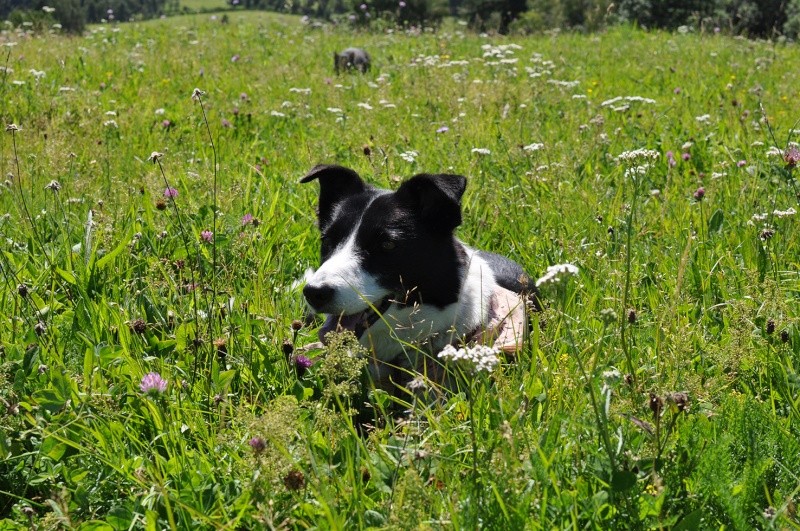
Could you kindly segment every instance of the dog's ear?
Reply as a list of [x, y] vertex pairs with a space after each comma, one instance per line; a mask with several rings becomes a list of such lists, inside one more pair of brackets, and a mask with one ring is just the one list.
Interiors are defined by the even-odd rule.
[[446, 232], [450, 232], [461, 224], [461, 199], [466, 187], [466, 178], [460, 175], [444, 174], [418, 174], [402, 184], [396, 192], [398, 199], [409, 204], [420, 212], [422, 220], [432, 228]]
[[363, 192], [368, 187], [357, 173], [351, 169], [336, 165], [317, 165], [308, 172], [299, 182], [306, 183], [316, 179], [320, 180], [320, 191], [318, 205], [319, 226], [322, 228], [328, 224], [334, 205], [346, 197]]

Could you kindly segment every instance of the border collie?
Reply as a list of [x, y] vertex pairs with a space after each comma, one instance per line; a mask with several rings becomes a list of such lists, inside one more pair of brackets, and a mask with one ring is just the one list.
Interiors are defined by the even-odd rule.
[[535, 284], [519, 264], [499, 255], [470, 248], [454, 236], [454, 230], [462, 223], [461, 201], [466, 185], [466, 177], [446, 174], [418, 174], [404, 181], [395, 192], [370, 186], [352, 169], [334, 165], [318, 165], [301, 179], [302, 184], [319, 179], [318, 224], [321, 235], [321, 265], [307, 280], [303, 293], [312, 310], [329, 315], [318, 333], [324, 344], [326, 334], [337, 329], [351, 329], [372, 354], [370, 373], [377, 386], [384, 388], [410, 379], [407, 375], [422, 371], [434, 381], [445, 377], [435, 356], [446, 345], [477, 341], [494, 345], [507, 352], [515, 352], [520, 346], [527, 322], [524, 309], [527, 294], [532, 296], [531, 304], [538, 307]]

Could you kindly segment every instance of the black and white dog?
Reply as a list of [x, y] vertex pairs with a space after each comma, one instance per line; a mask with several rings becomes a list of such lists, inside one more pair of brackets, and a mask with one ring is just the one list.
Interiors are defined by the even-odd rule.
[[[321, 233], [321, 265], [308, 279], [302, 293], [314, 311], [329, 315], [320, 331], [322, 342], [326, 333], [340, 328], [352, 330], [373, 355], [369, 371], [379, 387], [405, 380], [412, 371], [432, 370], [428, 364], [433, 358], [424, 354], [435, 354], [448, 344], [456, 344], [476, 338], [497, 318], [497, 294], [501, 292], [524, 304], [522, 295], [535, 293], [535, 285], [519, 264], [499, 255], [470, 248], [454, 236], [454, 230], [462, 223], [461, 199], [466, 186], [466, 177], [446, 174], [418, 174], [405, 181], [394, 192], [369, 186], [353, 169], [332, 165], [318, 165], [302, 178], [301, 183], [319, 180], [318, 226]], [[512, 311], [513, 302], [502, 306]]]

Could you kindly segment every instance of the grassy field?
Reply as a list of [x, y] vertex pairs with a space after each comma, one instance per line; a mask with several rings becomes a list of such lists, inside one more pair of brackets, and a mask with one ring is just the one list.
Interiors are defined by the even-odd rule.
[[[498, 38], [474, 35], [458, 24], [433, 32], [364, 33], [305, 25], [297, 18], [237, 11], [227, 17], [199, 16], [93, 28], [82, 38], [3, 33], [0, 111], [8, 127], [0, 137], [0, 272], [0, 529], [202, 529], [321, 528], [325, 529], [798, 528], [800, 488], [800, 290], [796, 130], [800, 52], [795, 45], [617, 29], [604, 34]], [[460, 237], [472, 245], [509, 255], [537, 278], [553, 263], [575, 263], [580, 274], [543, 289], [545, 304], [520, 355], [486, 375], [469, 378], [446, 400], [409, 399], [407, 415], [398, 415], [385, 394], [369, 392], [346, 340], [328, 352], [310, 351], [316, 363], [306, 371], [292, 350], [314, 341], [320, 321], [306, 322], [298, 280], [319, 260], [314, 211], [318, 187], [297, 182], [320, 161], [351, 166], [376, 186], [391, 187], [416, 172], [458, 172], [469, 178]], [[333, 76], [331, 53], [352, 44], [366, 47], [375, 59], [369, 74]], [[362, 430], [353, 420], [354, 409], [371, 418], [372, 429]]]
[[182, 0], [180, 3], [180, 8], [191, 13], [208, 11], [229, 9], [230, 7], [229, 3], [224, 0]]

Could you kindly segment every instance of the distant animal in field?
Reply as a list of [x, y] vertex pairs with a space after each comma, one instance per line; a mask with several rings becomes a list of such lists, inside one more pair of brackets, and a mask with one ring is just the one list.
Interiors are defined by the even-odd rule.
[[374, 187], [363, 181], [354, 170], [340, 166], [320, 165], [312, 169], [300, 182], [319, 181], [318, 224], [321, 235], [321, 266], [307, 278], [303, 294], [314, 311], [329, 315], [319, 333], [323, 343], [327, 334], [338, 329], [350, 329], [373, 354], [369, 369], [375, 383], [386, 389], [412, 371], [426, 371], [430, 377], [437, 369], [404, 346], [413, 343], [426, 346], [429, 353], [436, 354], [446, 345], [473, 342], [492, 345], [510, 354], [520, 348], [525, 328], [525, 295], [536, 297], [536, 286], [520, 265], [503, 256], [469, 247], [454, 236], [454, 230], [462, 222], [461, 199], [467, 180], [459, 175], [419, 174], [402, 183], [395, 192]]
[[337, 75], [343, 71], [348, 71], [357, 70], [362, 73], [366, 73], [370, 69], [371, 63], [370, 55], [364, 50], [360, 48], [349, 47], [341, 52], [334, 52], [334, 70]]

